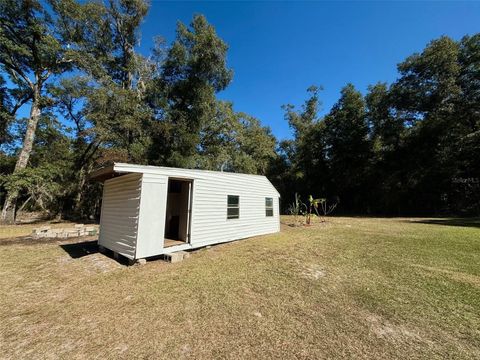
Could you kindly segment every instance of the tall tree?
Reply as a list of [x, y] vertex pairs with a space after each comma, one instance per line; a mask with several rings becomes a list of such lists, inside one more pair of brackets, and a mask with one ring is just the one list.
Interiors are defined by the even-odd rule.
[[368, 87], [368, 92], [365, 97], [366, 107], [367, 111], [366, 116], [370, 134], [370, 138], [372, 146], [372, 154], [370, 171], [367, 180], [370, 180], [369, 189], [377, 196], [369, 198], [369, 204], [372, 210], [378, 213], [395, 213], [398, 209], [398, 204], [402, 190], [402, 183], [404, 183], [404, 173], [402, 170], [405, 165], [402, 150], [403, 139], [405, 134], [405, 130], [403, 119], [399, 117], [392, 103], [391, 93], [389, 88], [386, 83], [379, 83]]
[[453, 212], [465, 215], [480, 214], [480, 159], [478, 155], [480, 151], [480, 33], [473, 36], [466, 36], [459, 43], [459, 55], [458, 60], [461, 69], [458, 80], [460, 91], [455, 108], [454, 125], [449, 133], [451, 150], [447, 160], [455, 165], [450, 177], [451, 183], [448, 195], [449, 201], [449, 207]]
[[87, 179], [88, 173], [95, 167], [113, 161], [146, 163], [146, 152], [150, 143], [150, 124], [152, 112], [146, 99], [146, 89], [153, 74], [152, 66], [158, 66], [136, 52], [135, 48], [140, 42], [140, 26], [148, 11], [148, 4], [142, 0], [110, 0], [105, 3], [89, 2], [82, 4], [71, 2], [56, 3], [56, 11], [63, 15], [62, 32], [79, 50], [76, 61], [82, 74], [63, 80], [50, 90], [56, 102], [57, 108], [63, 117], [73, 124], [74, 147], [75, 158], [70, 178], [69, 197], [64, 211], [82, 215], [96, 193]]
[[374, 142], [374, 146], [381, 152], [386, 151], [393, 150], [399, 143], [403, 128], [403, 121], [396, 116], [392, 105], [390, 93], [386, 83], [379, 83], [368, 87], [368, 92], [365, 98], [367, 112], [366, 115], [372, 141]]
[[361, 187], [365, 184], [365, 176], [368, 172], [369, 162], [371, 155], [371, 146], [368, 140], [368, 128], [366, 120], [366, 112], [364, 99], [352, 84], [348, 84], [341, 91], [341, 96], [330, 112], [325, 118], [325, 132], [326, 154], [330, 169], [330, 175], [334, 180], [336, 193], [347, 208], [358, 211], [366, 209], [362, 201], [366, 198], [365, 189]]
[[93, 41], [85, 42], [85, 48], [91, 54], [95, 55], [95, 59], [88, 58], [90, 63], [83, 66], [94, 82], [86, 94], [87, 103], [85, 115], [94, 127], [97, 135], [97, 140], [112, 149], [112, 157], [106, 160], [121, 160], [141, 163], [145, 161], [145, 152], [149, 145], [148, 132], [148, 123], [152, 116], [151, 112], [145, 101], [145, 82], [149, 80], [148, 75], [144, 70], [147, 65], [144, 57], [134, 51], [140, 40], [140, 26], [148, 11], [148, 4], [142, 0], [109, 0], [96, 27], [103, 32], [94, 36]]
[[[23, 142], [14, 171], [18, 172], [26, 168], [30, 157], [42, 108], [45, 104], [44, 94], [45, 86], [51, 77], [62, 73], [71, 68], [71, 60], [68, 45], [59, 34], [56, 27], [56, 20], [44, 7], [39, 1], [33, 0], [0, 0], [0, 59], [1, 71], [7, 74], [21, 93], [23, 89], [28, 89], [28, 97], [31, 101], [30, 114]], [[2, 211], [0, 220], [8, 222], [14, 221], [16, 199], [18, 194], [14, 191], [7, 195]]]
[[265, 174], [268, 168], [270, 160], [274, 157], [275, 140], [271, 133], [269, 128], [262, 127], [257, 119], [243, 113], [236, 113], [233, 109], [233, 104], [229, 102], [219, 101], [217, 105], [216, 115], [202, 128], [200, 145], [198, 151], [196, 163], [199, 168], [221, 171], [227, 171], [258, 174]]
[[9, 125], [12, 119], [10, 110], [11, 106], [11, 100], [8, 92], [8, 88], [6, 86], [5, 80], [0, 75], [0, 145], [4, 144], [8, 138], [8, 131]]
[[178, 22], [176, 40], [168, 51], [161, 73], [157, 80], [157, 97], [164, 98], [168, 108], [161, 112], [157, 124], [157, 128], [151, 153], [151, 161], [157, 164], [162, 164], [187, 167], [195, 166], [195, 156], [200, 140], [200, 130], [215, 116], [216, 106], [215, 93], [226, 88], [232, 79], [232, 72], [226, 65], [227, 44], [217, 35], [213, 26], [209, 24], [203, 15], [195, 15], [189, 27]]
[[321, 104], [319, 97], [319, 92], [323, 88], [315, 86], [310, 86], [307, 90], [310, 96], [298, 111], [294, 106], [290, 104], [281, 107], [286, 112], [284, 116], [288, 123], [294, 134], [294, 141], [287, 147], [290, 151], [287, 153], [289, 157], [291, 177], [299, 183], [299, 188], [308, 187], [315, 182], [319, 182], [318, 175], [322, 161], [320, 146], [321, 129], [320, 120], [318, 116], [319, 108]]
[[310, 129], [318, 120], [318, 115], [319, 107], [321, 104], [319, 98], [319, 92], [323, 88], [312, 85], [306, 90], [310, 95], [300, 111], [296, 111], [294, 105], [289, 104], [281, 106], [285, 113], [285, 118], [294, 132], [294, 137], [299, 141]]
[[405, 145], [403, 159], [407, 159], [402, 170], [405, 175], [405, 181], [403, 185], [408, 191], [409, 208], [417, 207], [428, 213], [440, 211], [443, 206], [442, 199], [450, 186], [451, 176], [454, 171], [455, 163], [447, 159], [455, 152], [457, 136], [452, 136], [458, 123], [458, 119], [455, 110], [461, 91], [458, 81], [461, 69], [459, 62], [459, 44], [446, 36], [433, 41], [420, 53], [411, 55], [403, 62], [398, 65], [400, 77], [392, 86], [392, 95], [393, 103], [397, 112], [410, 129]]
[[462, 125], [466, 127], [469, 132], [475, 132], [480, 130], [480, 34], [475, 34], [477, 35], [464, 37], [460, 42], [460, 46], [458, 59], [461, 69], [459, 75], [460, 96], [459, 97], [457, 112], [461, 117]]

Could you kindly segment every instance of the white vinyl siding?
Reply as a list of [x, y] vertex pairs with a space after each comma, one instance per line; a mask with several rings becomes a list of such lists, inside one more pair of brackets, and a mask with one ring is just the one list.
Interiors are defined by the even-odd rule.
[[104, 185], [100, 225], [99, 244], [130, 259], [134, 259], [136, 246], [139, 209], [140, 204], [141, 182], [142, 175], [133, 173], [104, 181]]
[[[140, 214], [140, 224], [138, 234], [138, 243], [137, 258], [154, 256], [173, 251], [173, 247], [163, 249], [166, 199], [169, 178], [192, 180], [193, 188], [192, 201], [190, 243], [183, 245], [183, 249], [189, 249], [266, 234], [274, 233], [280, 231], [279, 205], [279, 194], [267, 178], [263, 176], [196, 170], [122, 164], [114, 164], [114, 171], [118, 173], [130, 173], [135, 176], [143, 176], [144, 183], [147, 178], [150, 185], [142, 189], [142, 202]], [[239, 196], [239, 219], [227, 219], [228, 195], [234, 195]], [[266, 216], [266, 198], [272, 198], [272, 205], [273, 216]], [[152, 205], [146, 206], [144, 199]], [[122, 176], [115, 179], [120, 179], [127, 176]], [[119, 218], [118, 223], [123, 223]]]

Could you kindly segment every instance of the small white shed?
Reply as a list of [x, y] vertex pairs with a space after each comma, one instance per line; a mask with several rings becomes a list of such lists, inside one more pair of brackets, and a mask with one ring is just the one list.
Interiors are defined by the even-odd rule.
[[131, 260], [139, 259], [231, 241], [280, 231], [279, 202], [280, 194], [265, 176], [212, 171], [136, 165], [117, 163], [111, 166], [95, 171], [91, 178], [104, 182], [103, 199], [101, 211], [99, 244]]

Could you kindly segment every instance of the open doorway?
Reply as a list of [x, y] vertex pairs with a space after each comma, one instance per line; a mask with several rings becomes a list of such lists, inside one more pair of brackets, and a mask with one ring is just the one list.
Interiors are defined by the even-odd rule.
[[191, 206], [192, 184], [192, 180], [169, 179], [168, 184], [168, 190], [166, 214], [164, 247], [167, 247], [184, 244], [190, 242], [190, 224]]

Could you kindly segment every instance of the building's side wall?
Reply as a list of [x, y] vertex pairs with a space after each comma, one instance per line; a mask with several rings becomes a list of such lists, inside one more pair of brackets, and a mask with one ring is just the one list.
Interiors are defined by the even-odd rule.
[[161, 254], [163, 249], [165, 227], [166, 209], [168, 186], [168, 176], [158, 175], [143, 174], [140, 208], [140, 214], [138, 228], [138, 236], [136, 256], [137, 259]]
[[140, 202], [140, 197], [142, 182], [142, 175], [134, 173], [107, 180], [104, 184], [103, 197], [100, 224], [99, 244], [130, 259], [134, 259], [135, 255]]
[[[279, 200], [278, 195], [266, 178], [253, 176], [249, 177], [239, 177], [210, 173], [198, 178], [194, 182], [192, 216], [191, 245], [200, 246], [245, 238], [258, 235], [272, 233], [280, 231], [279, 212]], [[240, 219], [227, 219], [227, 195], [238, 195], [240, 204]], [[267, 218], [265, 208], [265, 197], [273, 197], [273, 204], [274, 216]]]

